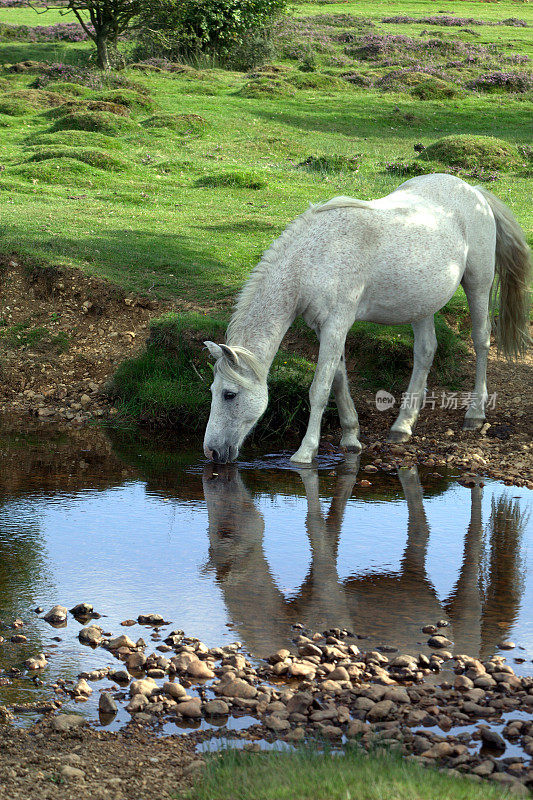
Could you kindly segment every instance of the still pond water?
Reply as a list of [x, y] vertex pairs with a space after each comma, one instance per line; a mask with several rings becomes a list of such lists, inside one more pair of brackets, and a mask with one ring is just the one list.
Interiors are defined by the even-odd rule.
[[[69, 615], [67, 628], [54, 629], [38, 617], [33, 608], [89, 602], [104, 616], [98, 621], [105, 631], [150, 641], [154, 629], [139, 626], [120, 628], [120, 621], [155, 611], [171, 622], [161, 635], [178, 628], [212, 646], [239, 640], [251, 655], [260, 658], [291, 642], [294, 622], [318, 631], [342, 626], [363, 637], [365, 650], [386, 644], [407, 653], [429, 652], [421, 626], [443, 619], [450, 621], [445, 634], [455, 642], [455, 651], [486, 658], [498, 651], [500, 642], [512, 638], [518, 646], [505, 654], [518, 673], [533, 674], [533, 557], [532, 492], [487, 481], [485, 487], [463, 488], [452, 475], [404, 470], [399, 473], [358, 474], [358, 462], [321, 461], [319, 469], [294, 470], [286, 457], [247, 452], [238, 467], [206, 466], [199, 447], [172, 442], [158, 448], [126, 436], [90, 430], [61, 435], [39, 429], [23, 432], [5, 429], [0, 434], [0, 635], [10, 639], [9, 623], [20, 616], [28, 642], [0, 644], [0, 672], [43, 650], [51, 656], [43, 678], [48, 686], [57, 678], [74, 679], [80, 671], [121, 664], [102, 648], [93, 651], [78, 642], [80, 624]], [[27, 678], [0, 687], [0, 703], [34, 700], [44, 691]], [[360, 486], [361, 478], [370, 479], [372, 486]]]

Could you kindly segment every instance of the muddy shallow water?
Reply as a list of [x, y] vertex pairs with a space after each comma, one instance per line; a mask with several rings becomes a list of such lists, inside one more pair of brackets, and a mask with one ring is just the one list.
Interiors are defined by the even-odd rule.
[[[83, 647], [76, 637], [82, 625], [69, 615], [67, 627], [53, 628], [32, 609], [89, 602], [103, 616], [97, 621], [106, 632], [151, 640], [155, 629], [144, 626], [120, 627], [121, 621], [156, 611], [171, 623], [162, 630], [161, 639], [178, 628], [212, 646], [239, 640], [251, 655], [260, 658], [291, 644], [294, 622], [316, 631], [341, 626], [361, 637], [365, 649], [384, 646], [406, 653], [430, 653], [421, 626], [447, 619], [446, 635], [455, 643], [454, 652], [486, 657], [502, 652], [518, 674], [533, 674], [533, 535], [531, 491], [487, 481], [484, 487], [466, 488], [456, 481], [458, 475], [412, 469], [391, 473], [364, 472], [365, 460], [344, 462], [334, 455], [320, 460], [318, 469], [294, 470], [281, 450], [269, 454], [248, 452], [237, 468], [206, 465], [199, 448], [183, 450], [179, 441], [155, 448], [125, 435], [108, 435], [95, 429], [62, 434], [39, 429], [23, 432], [0, 428], [0, 633], [7, 641], [0, 645], [0, 672], [44, 650], [50, 662], [42, 677], [48, 687], [56, 678], [73, 679], [83, 670], [120, 665], [107, 650]], [[33, 700], [50, 694], [26, 675], [0, 688], [0, 704]], [[9, 624], [19, 616], [24, 622], [25, 643], [12, 643]], [[512, 638], [517, 646], [509, 651], [499, 651], [501, 643]], [[79, 707], [95, 715], [93, 701]]]

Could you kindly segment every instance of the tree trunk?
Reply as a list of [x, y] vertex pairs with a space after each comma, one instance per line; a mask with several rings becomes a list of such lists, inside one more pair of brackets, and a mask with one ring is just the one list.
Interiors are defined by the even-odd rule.
[[103, 70], [110, 70], [111, 66], [108, 37], [104, 34], [96, 34], [97, 59], [98, 67]]

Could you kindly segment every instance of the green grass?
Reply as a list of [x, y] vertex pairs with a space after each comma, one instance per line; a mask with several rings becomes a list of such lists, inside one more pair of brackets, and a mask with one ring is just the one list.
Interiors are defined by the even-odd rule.
[[[456, 169], [437, 159], [425, 162], [416, 156], [415, 143], [427, 148], [449, 136], [498, 137], [514, 152], [531, 143], [529, 94], [480, 94], [465, 89], [467, 81], [488, 71], [483, 63], [446, 68], [446, 80], [412, 72], [384, 82], [402, 53], [386, 60], [361, 60], [347, 53], [353, 44], [298, 32], [296, 26], [289, 43], [281, 41], [271, 63], [248, 74], [204, 67], [168, 73], [125, 69], [97, 88], [86, 72], [92, 57], [91, 44], [0, 42], [0, 65], [31, 59], [81, 65], [85, 72], [50, 80], [35, 70], [23, 74], [0, 68], [5, 87], [0, 98], [0, 130], [3, 169], [0, 174], [3, 227], [0, 251], [45, 264], [74, 267], [109, 280], [127, 290], [173, 300], [179, 312], [194, 306], [215, 322], [221, 338], [234, 297], [265, 248], [307, 206], [339, 194], [369, 199], [390, 193], [410, 170]], [[401, 14], [421, 17], [438, 13], [433, 0], [334, 3], [299, 3], [291, 19], [328, 15], [327, 31], [348, 34], [361, 30], [348, 18], [331, 18], [335, 13], [371, 19], [374, 33], [407, 35], [416, 40], [444, 34], [447, 40], [500, 48], [491, 61], [495, 69], [530, 70], [529, 64], [507, 65], [504, 58], [533, 53], [531, 28], [477, 25], [474, 36], [463, 29], [381, 23], [382, 17]], [[372, 387], [382, 374], [403, 381], [410, 360], [411, 332], [361, 323], [348, 342], [365, 385]], [[504, 158], [495, 170], [465, 178], [476, 183], [490, 176], [489, 188], [509, 204], [532, 241], [531, 174]], [[528, 4], [502, 1], [497, 3], [464, 2], [452, 8], [457, 14], [494, 21], [516, 16], [533, 20]], [[436, 379], [457, 383], [460, 371], [452, 365], [463, 357], [456, 335], [447, 331], [441, 314], [438, 323], [443, 352], [436, 363]], [[95, 110], [57, 111], [47, 91], [68, 101], [109, 102], [130, 112], [127, 117]], [[58, 21], [56, 10], [38, 17], [31, 9], [0, 9], [0, 22], [49, 25]], [[460, 292], [447, 307], [447, 318], [467, 330], [464, 297]], [[153, 392], [162, 400], [168, 395], [168, 380], [161, 378]], [[310, 362], [304, 359], [300, 376], [307, 381]], [[189, 318], [191, 329], [200, 323]]]
[[184, 795], [189, 800], [302, 800], [436, 800], [495, 800], [510, 796], [504, 790], [486, 783], [478, 784], [467, 778], [458, 778], [408, 762], [403, 758], [389, 754], [367, 756], [352, 746], [342, 754], [320, 752], [314, 748], [304, 748], [292, 753], [278, 752], [250, 753], [228, 750], [208, 756], [206, 768], [192, 790]]

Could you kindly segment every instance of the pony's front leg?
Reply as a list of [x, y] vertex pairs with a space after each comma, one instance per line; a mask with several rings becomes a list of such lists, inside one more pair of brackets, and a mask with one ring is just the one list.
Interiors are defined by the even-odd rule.
[[334, 331], [323, 328], [321, 332], [319, 354], [314, 377], [309, 391], [310, 405], [310, 414], [307, 430], [299, 449], [291, 458], [293, 462], [306, 464], [312, 461], [318, 449], [322, 417], [331, 392], [332, 385], [343, 351], [346, 334], [346, 328], [339, 333], [338, 328]]
[[392, 427], [388, 438], [388, 442], [400, 442], [407, 441], [411, 435], [419, 414], [426, 386], [427, 377], [432, 364], [437, 345], [434, 323], [434, 316], [429, 316], [412, 325], [414, 333], [414, 362], [413, 369], [407, 392], [406, 401], [401, 409], [398, 417]]

